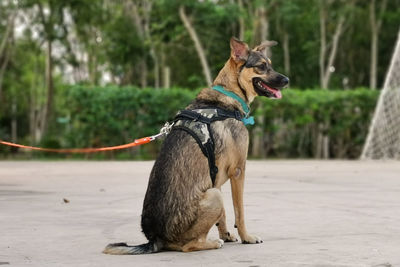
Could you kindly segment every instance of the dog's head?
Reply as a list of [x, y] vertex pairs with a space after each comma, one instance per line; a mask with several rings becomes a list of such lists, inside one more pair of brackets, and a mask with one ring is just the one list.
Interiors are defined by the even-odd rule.
[[289, 78], [273, 70], [271, 60], [267, 57], [266, 52], [267, 48], [278, 44], [274, 41], [266, 41], [256, 47], [252, 50], [249, 49], [247, 44], [233, 37], [230, 39], [231, 53], [231, 58], [235, 65], [238, 76], [238, 83], [242, 90], [245, 90], [248, 98], [253, 99], [256, 95], [265, 96], [269, 98], [281, 98], [282, 96], [280, 90], [286, 86], [289, 82]]

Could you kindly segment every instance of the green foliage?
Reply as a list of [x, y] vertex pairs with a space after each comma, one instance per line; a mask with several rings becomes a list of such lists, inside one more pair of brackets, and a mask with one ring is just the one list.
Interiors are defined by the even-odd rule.
[[[368, 130], [370, 120], [378, 95], [377, 91], [362, 89], [344, 91], [340, 90], [331, 91], [325, 90], [298, 90], [288, 89], [283, 92], [284, 97], [280, 100], [273, 100], [265, 98], [258, 98], [252, 105], [254, 116], [264, 118], [261, 125], [268, 157], [315, 157], [315, 149], [319, 133], [330, 137], [330, 152], [332, 158], [354, 158], [358, 157]], [[195, 98], [196, 92], [176, 88], [161, 90], [151, 88], [141, 89], [133, 87], [92, 87], [76, 86], [64, 91], [63, 102], [59, 104], [58, 120], [54, 122], [53, 129], [57, 129], [52, 136], [47, 137], [45, 144], [55, 147], [61, 146], [66, 148], [77, 147], [97, 147], [118, 145], [130, 142], [137, 138], [156, 134], [164, 123], [173, 119], [177, 111], [185, 107]], [[99, 155], [94, 157], [133, 158], [154, 158], [158, 152], [160, 143], [155, 143], [130, 150], [130, 156], [125, 151]], [[251, 135], [255, 126], [249, 128]]]
[[[16, 1], [0, 1], [0, 42], [3, 47], [0, 52], [0, 138], [11, 140], [11, 122], [18, 125], [14, 136], [19, 142], [35, 145], [41, 137], [41, 118], [49, 99], [45, 72], [48, 40], [52, 42], [55, 114], [49, 128], [50, 132], [41, 138], [43, 145], [68, 147], [112, 145], [126, 142], [135, 137], [155, 133], [162, 123], [173, 116], [175, 111], [184, 106], [194, 97], [194, 93], [187, 90], [160, 90], [150, 89], [138, 90], [138, 86], [199, 88], [205, 85], [203, 70], [193, 42], [179, 17], [179, 8], [183, 6], [201, 42], [213, 77], [215, 77], [230, 55], [229, 38], [243, 32], [243, 38], [251, 47], [261, 42], [263, 33], [280, 44], [271, 49], [273, 65], [276, 71], [289, 75], [293, 88], [314, 88], [319, 86], [320, 34], [320, 8], [322, 3], [326, 8], [326, 29], [328, 50], [331, 45], [339, 16], [345, 13], [345, 21], [337, 52], [330, 84], [334, 88], [350, 88], [369, 85], [371, 52], [370, 1], [326, 1], [314, 0], [292, 1], [276, 0], [220, 1], [160, 0], [93, 1], [85, 0], [20, 0]], [[377, 92], [358, 90], [341, 92], [287, 90], [282, 101], [258, 100], [253, 106], [260, 106], [253, 112], [264, 115], [264, 139], [267, 156], [304, 157], [316, 157], [317, 140], [322, 134], [330, 138], [330, 152], [333, 157], [356, 157], [363, 141]], [[377, 73], [379, 88], [382, 84], [391, 58], [400, 20], [400, 0], [390, 0], [384, 12], [380, 13], [381, 1], [376, 1], [376, 16], [382, 19], [379, 36]], [[148, 145], [144, 148], [134, 149], [130, 153], [106, 154], [102, 157], [154, 156], [159, 146]], [[3, 42], [9, 24], [14, 26], [8, 42]], [[91, 84], [94, 88], [82, 87], [71, 88], [71, 84]], [[17, 9], [18, 15], [13, 24], [11, 17]], [[117, 87], [99, 87], [111, 83]], [[261, 16], [260, 9], [265, 7], [265, 14]], [[10, 151], [0, 146], [0, 151]], [[134, 87], [117, 88], [126, 85]], [[169, 101], [159, 103], [164, 98]]]
[[315, 157], [318, 135], [325, 135], [329, 137], [330, 145], [329, 149], [332, 158], [357, 158], [361, 151], [368, 129], [372, 114], [379, 92], [360, 88], [355, 90], [286, 90], [282, 99], [277, 101], [258, 97], [256, 115], [264, 117], [263, 129], [268, 155], [276, 157]]
[[[62, 116], [71, 119], [65, 127], [65, 129], [69, 129], [64, 135], [65, 139], [64, 142], [67, 147], [95, 147], [116, 145], [131, 142], [136, 138], [152, 135], [158, 132], [161, 126], [167, 121], [172, 119], [178, 110], [184, 108], [195, 96], [194, 92], [187, 90], [177, 89], [159, 90], [151, 88], [141, 89], [130, 87], [119, 88], [117, 87], [105, 87], [101, 88], [85, 87], [75, 86], [66, 92], [65, 103], [68, 108]], [[154, 150], [154, 147], [150, 146], [132, 150], [133, 155], [138, 152], [144, 155], [151, 152], [147, 150]]]

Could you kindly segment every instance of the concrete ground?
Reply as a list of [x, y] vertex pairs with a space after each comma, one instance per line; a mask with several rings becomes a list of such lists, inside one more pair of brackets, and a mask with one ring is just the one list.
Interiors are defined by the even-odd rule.
[[[318, 161], [248, 161], [245, 194], [246, 221], [249, 232], [257, 234], [265, 240], [263, 244], [245, 245], [238, 243], [226, 243], [222, 249], [189, 253], [165, 252], [156, 254], [135, 256], [121, 256], [105, 255], [101, 253], [105, 245], [111, 242], [127, 241], [132, 244], [139, 244], [146, 241], [140, 230], [141, 207], [152, 162], [16, 162], [2, 161], [0, 165], [0, 265], [11, 266], [208, 266], [384, 266], [400, 266], [400, 162]], [[228, 224], [233, 232], [233, 213], [229, 184], [223, 187]], [[212, 229], [208, 237], [214, 239], [218, 237], [216, 229]]]

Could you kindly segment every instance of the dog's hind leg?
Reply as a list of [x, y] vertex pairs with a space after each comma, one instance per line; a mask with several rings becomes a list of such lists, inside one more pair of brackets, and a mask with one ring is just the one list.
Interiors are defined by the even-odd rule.
[[228, 231], [226, 222], [226, 218], [225, 209], [223, 209], [223, 213], [220, 219], [216, 224], [218, 229], [219, 234], [219, 238], [223, 240], [225, 242], [234, 242], [238, 241], [237, 237], [233, 234]]
[[184, 234], [183, 239], [189, 241], [181, 247], [182, 252], [187, 252], [200, 250], [213, 249], [221, 248], [224, 242], [223, 240], [219, 239], [213, 241], [207, 240], [207, 236], [209, 231], [214, 224], [220, 219], [223, 214], [223, 202], [222, 195], [219, 189], [213, 188], [206, 191], [199, 205], [199, 209], [198, 216], [197, 220], [193, 226]]

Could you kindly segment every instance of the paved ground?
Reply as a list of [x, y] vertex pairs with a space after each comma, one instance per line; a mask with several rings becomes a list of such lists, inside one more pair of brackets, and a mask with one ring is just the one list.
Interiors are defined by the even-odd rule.
[[[255, 245], [243, 245], [239, 243], [231, 243], [218, 250], [188, 253], [167, 252], [141, 256], [116, 256], [100, 254], [103, 248], [109, 242], [126, 241], [137, 244], [145, 242], [139, 226], [142, 203], [152, 162], [0, 162], [0, 265], [15, 266], [242, 266], [400, 266], [400, 162], [314, 161], [248, 161], [245, 193], [246, 219], [249, 231], [263, 237], [264, 243]], [[228, 225], [233, 226], [233, 216], [229, 185], [224, 185], [223, 190], [228, 218]], [[214, 228], [210, 233], [210, 238], [217, 239], [217, 232]]]

